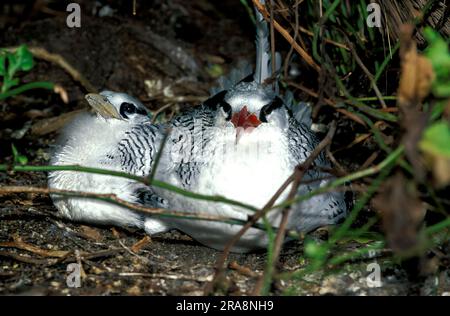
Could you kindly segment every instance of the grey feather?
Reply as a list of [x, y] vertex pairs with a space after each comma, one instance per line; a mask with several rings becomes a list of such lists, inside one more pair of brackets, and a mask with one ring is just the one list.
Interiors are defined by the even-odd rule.
[[311, 119], [312, 112], [312, 108], [310, 104], [306, 102], [299, 102], [297, 103], [292, 92], [288, 89], [285, 93], [283, 100], [287, 108], [292, 112], [293, 116], [298, 122], [303, 124], [311, 130], [312, 122], [312, 117]]
[[136, 188], [133, 193], [137, 200], [136, 203], [149, 207], [156, 208], [167, 208], [168, 206], [168, 201], [162, 198], [155, 193], [151, 187], [147, 186], [140, 184], [142, 185], [137, 185]]
[[[270, 78], [273, 74], [272, 71], [271, 52], [269, 40], [269, 29], [268, 24], [265, 20], [261, 13], [255, 8], [256, 26], [256, 64], [254, 76], [255, 81], [260, 84], [264, 83], [266, 79]], [[281, 66], [281, 57], [279, 53], [275, 53], [275, 69], [276, 73], [280, 68]], [[264, 4], [265, 0], [260, 2]]]

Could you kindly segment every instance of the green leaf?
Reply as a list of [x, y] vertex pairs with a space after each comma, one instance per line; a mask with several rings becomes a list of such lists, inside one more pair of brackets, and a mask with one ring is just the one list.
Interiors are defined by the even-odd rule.
[[23, 155], [19, 155], [17, 161], [18, 163], [22, 165], [26, 165], [28, 163], [28, 159], [27, 157]]
[[426, 38], [429, 43], [429, 45], [425, 52], [426, 55], [430, 60], [434, 67], [436, 71], [445, 74], [450, 74], [450, 54], [448, 46], [444, 39], [440, 37], [438, 33], [429, 27], [425, 29], [424, 34]]
[[432, 90], [435, 95], [439, 97], [450, 97], [450, 89], [447, 87], [450, 87], [450, 51], [448, 47], [448, 43], [435, 31], [428, 26], [424, 31], [424, 35], [427, 40], [429, 45], [425, 51], [425, 56], [429, 59], [432, 64], [436, 77], [433, 83]]
[[8, 61], [8, 74], [10, 78], [12, 78], [14, 74], [17, 70], [17, 59], [15, 55], [16, 54], [12, 54], [8, 52], [7, 52], [6, 56]]
[[8, 67], [7, 71], [8, 75], [8, 79], [12, 79], [17, 71], [21, 70], [24, 71], [28, 71], [32, 69], [33, 65], [33, 57], [25, 45], [21, 45], [14, 53], [7, 53], [6, 56], [8, 60]]
[[30, 51], [29, 51], [25, 45], [21, 45], [17, 50], [15, 54], [17, 58], [18, 68], [19, 69], [23, 71], [28, 71], [32, 69], [34, 64], [33, 61], [33, 56]]
[[304, 251], [305, 255], [310, 258], [321, 260], [321, 259], [325, 258], [327, 251], [326, 247], [315, 242], [311, 240], [308, 240], [305, 244]]
[[14, 145], [14, 144], [11, 145], [12, 149], [12, 152], [13, 156], [14, 164], [26, 165], [28, 162], [28, 158], [25, 156], [20, 154], [17, 149]]
[[431, 154], [445, 157], [450, 158], [450, 124], [444, 121], [440, 121], [435, 123], [426, 129], [421, 140], [419, 145], [422, 150]]
[[17, 155], [18, 157], [18, 152], [14, 144], [11, 145], [12, 149], [12, 152], [14, 160], [16, 160]]
[[450, 97], [450, 83], [446, 84], [442, 84], [438, 83], [434, 85], [433, 90], [436, 95], [442, 97]]
[[214, 64], [207, 68], [208, 75], [209, 74], [211, 77], [216, 78], [217, 78], [223, 75], [224, 73], [223, 68], [218, 64]]
[[11, 87], [19, 84], [19, 79], [17, 78], [7, 81], [9, 82], [9, 87]]
[[16, 78], [12, 80], [11, 80], [6, 77], [4, 78], [4, 82], [1, 88], [1, 93], [5, 93], [6, 92], [12, 87], [18, 84], [19, 82], [20, 81]]
[[6, 59], [5, 55], [0, 53], [0, 76], [4, 76], [6, 72], [5, 65], [5, 59]]

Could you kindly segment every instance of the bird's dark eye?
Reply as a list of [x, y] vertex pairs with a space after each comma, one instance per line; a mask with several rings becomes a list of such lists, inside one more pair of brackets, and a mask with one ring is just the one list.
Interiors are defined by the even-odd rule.
[[136, 106], [136, 105], [131, 103], [125, 102], [123, 102], [120, 107], [120, 113], [123, 118], [128, 118], [128, 115], [133, 114], [138, 114], [142, 115], [147, 116], [148, 113], [147, 112], [144, 108]]
[[120, 113], [122, 117], [127, 118], [129, 114], [133, 114], [137, 112], [137, 108], [134, 104], [126, 102], [123, 102], [120, 107]]
[[260, 113], [260, 118], [259, 118], [261, 122], [267, 122], [267, 116], [271, 113], [276, 109], [280, 108], [283, 104], [282, 98], [276, 97], [268, 104], [267, 104], [261, 108]]

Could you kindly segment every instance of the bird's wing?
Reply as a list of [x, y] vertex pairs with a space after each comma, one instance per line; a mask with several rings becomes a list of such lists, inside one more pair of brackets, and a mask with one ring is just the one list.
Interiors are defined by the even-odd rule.
[[[291, 156], [296, 164], [303, 162], [308, 158], [315, 148], [319, 142], [319, 140], [315, 133], [309, 129], [307, 125], [303, 124], [303, 122], [299, 122], [295, 117], [291, 117], [289, 121], [288, 137], [289, 143], [289, 149]], [[326, 166], [327, 162], [323, 153], [321, 153], [316, 159], [314, 164], [318, 164], [321, 166]]]
[[293, 95], [292, 91], [288, 90], [284, 93], [283, 102], [285, 105], [291, 112], [296, 121], [304, 125], [309, 129], [311, 128], [312, 124], [312, 107], [308, 103], [304, 102], [296, 102]]
[[196, 179], [200, 172], [198, 171], [210, 160], [204, 156], [212, 153], [205, 153], [205, 148], [212, 139], [212, 129], [214, 122], [216, 111], [204, 106], [200, 106], [181, 113], [170, 122], [172, 129], [169, 144], [171, 151], [171, 166], [178, 178], [179, 183], [185, 188], [189, 188]]
[[149, 123], [144, 124], [138, 124], [124, 134], [126, 135], [118, 141], [118, 145], [113, 149], [101, 160], [101, 164], [107, 166], [119, 166], [118, 170], [140, 176], [148, 176], [154, 167], [154, 161], [160, 146], [163, 135], [162, 129]]
[[167, 208], [169, 205], [168, 201], [161, 197], [157, 195], [151, 187], [140, 183], [136, 183], [133, 189], [131, 194], [135, 199], [135, 203], [148, 207], [153, 208]]
[[[154, 192], [152, 188], [141, 183], [135, 183], [130, 184], [132, 185], [131, 192], [131, 200], [133, 200], [133, 203], [149, 208], [167, 209], [169, 205], [168, 201], [159, 196]], [[134, 213], [139, 213], [142, 223], [144, 230], [150, 235], [168, 231], [171, 227], [169, 222], [163, 217], [153, 216], [146, 213], [141, 213], [135, 210]]]
[[[341, 191], [334, 191], [314, 196], [302, 202], [297, 205], [297, 211], [291, 220], [294, 229], [301, 231], [309, 231], [321, 226], [332, 224], [336, 223], [346, 216], [348, 210], [351, 204], [351, 193], [345, 193]], [[290, 121], [289, 133], [289, 150], [296, 164], [303, 162], [308, 158], [320, 141], [312, 130], [305, 123], [306, 118], [300, 116], [308, 113], [303, 109], [304, 113], [300, 113], [293, 112], [293, 116]], [[322, 151], [308, 170], [302, 180], [319, 180], [310, 183], [301, 185], [298, 191], [298, 196], [306, 194], [320, 187], [326, 186], [336, 178], [329, 173], [323, 171], [318, 167], [330, 167], [330, 163], [326, 158], [324, 152]]]
[[[294, 229], [298, 231], [307, 232], [311, 231], [319, 227], [329, 225], [336, 224], [346, 217], [349, 208], [344, 192], [335, 191], [313, 196], [306, 200], [297, 203], [289, 221], [289, 229]], [[326, 179], [315, 185], [303, 185], [299, 187], [298, 195], [300, 196], [308, 193], [320, 186], [321, 188], [334, 179]]]

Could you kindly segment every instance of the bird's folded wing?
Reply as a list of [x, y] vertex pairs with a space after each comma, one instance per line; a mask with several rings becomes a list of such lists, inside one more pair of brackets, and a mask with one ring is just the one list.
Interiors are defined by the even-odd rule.
[[132, 195], [136, 198], [135, 203], [139, 204], [146, 207], [153, 208], [167, 208], [168, 206], [168, 201], [159, 196], [155, 193], [151, 187], [143, 185], [136, 185], [136, 187], [132, 193]]
[[304, 102], [296, 102], [293, 95], [292, 91], [288, 90], [284, 93], [283, 101], [286, 106], [292, 113], [296, 121], [306, 126], [310, 129], [312, 124], [312, 107], [308, 103]]

